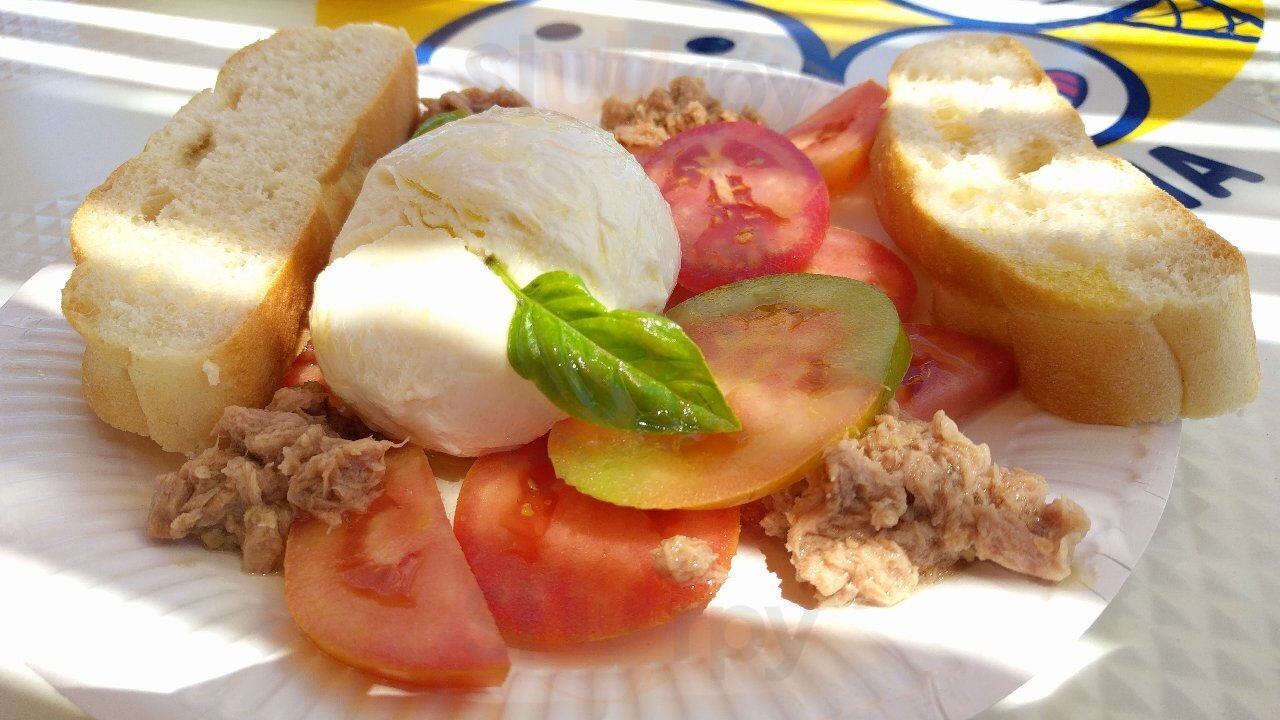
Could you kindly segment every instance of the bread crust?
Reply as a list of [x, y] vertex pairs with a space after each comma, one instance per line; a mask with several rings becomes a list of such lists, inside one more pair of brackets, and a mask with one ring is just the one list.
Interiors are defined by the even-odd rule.
[[[310, 302], [314, 278], [326, 264], [332, 241], [351, 207], [369, 167], [379, 157], [405, 141], [418, 115], [416, 63], [407, 34], [385, 28], [372, 37], [396, 43], [395, 60], [369, 79], [369, 101], [332, 130], [343, 134], [342, 149], [315, 178], [314, 206], [301, 222], [284, 230], [287, 251], [280, 255], [256, 307], [224, 334], [196, 347], [168, 347], [108, 326], [99, 317], [104, 301], [100, 289], [83, 287], [95, 263], [108, 262], [99, 244], [111, 242], [98, 236], [106, 215], [118, 211], [119, 200], [112, 200], [112, 185], [153, 149], [155, 136], [141, 155], [126, 162], [89, 195], [73, 219], [70, 240], [77, 267], [63, 294], [64, 315], [86, 341], [83, 369], [83, 394], [93, 411], [111, 426], [150, 437], [166, 450], [190, 453], [212, 442], [210, 431], [227, 405], [263, 406], [270, 398], [298, 350], [301, 327]], [[322, 28], [287, 30], [235, 53], [219, 73], [219, 85], [270, 79], [254, 78], [253, 56], [276, 51], [276, 37], [303, 43], [296, 34], [340, 32]], [[208, 90], [194, 97], [162, 131], [177, 132], [172, 126], [185, 122], [185, 114], [212, 100]], [[215, 277], [210, 292], [218, 291]]]
[[[931, 312], [934, 322], [998, 342], [1013, 350], [1026, 396], [1047, 410], [1075, 421], [1121, 425], [1217, 415], [1245, 405], [1257, 396], [1260, 374], [1250, 311], [1247, 268], [1242, 253], [1122, 159], [1089, 148], [1086, 159], [1105, 172], [1123, 179], [1142, 211], [1181, 232], [1162, 252], [1194, 256], [1197, 292], [1155, 294], [1118, 282], [1108, 266], [1093, 274], [1083, 261], [1074, 275], [1058, 275], [1026, 262], [997, 243], [985, 246], [968, 239], [975, 230], [947, 225], [920, 189], [924, 180], [908, 157], [918, 126], [899, 122], [892, 98], [895, 81], [908, 83], [901, 58], [890, 75], [891, 100], [870, 157], [877, 215], [893, 240], [924, 269], [934, 283]], [[963, 38], [938, 41], [981, 43], [1037, 74], [1041, 83], [1051, 82], [1023, 47], [1009, 38], [981, 39]], [[1048, 242], [1052, 227], [1040, 235], [1018, 238], [1025, 243]], [[932, 51], [923, 45], [907, 52], [918, 54]], [[1134, 238], [1117, 238], [1114, 242], [1135, 242]]]

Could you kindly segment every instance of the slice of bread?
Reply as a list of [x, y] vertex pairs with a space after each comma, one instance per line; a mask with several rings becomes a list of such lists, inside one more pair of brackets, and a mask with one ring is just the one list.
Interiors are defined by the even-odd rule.
[[300, 324], [310, 301], [312, 285], [373, 161], [406, 140], [418, 115], [416, 60], [405, 31], [366, 23], [342, 27], [283, 30], [234, 54], [220, 71], [215, 88], [199, 93], [149, 140], [141, 154], [125, 162], [89, 195], [72, 220], [70, 238], [76, 267], [63, 293], [63, 314], [84, 339], [83, 390], [90, 407], [108, 424], [150, 437], [167, 450], [190, 452], [212, 443], [211, 429], [227, 405], [261, 406], [270, 399], [298, 347]]
[[918, 262], [935, 283], [932, 312], [935, 322], [1001, 342], [1015, 352], [1025, 393], [1048, 411], [1082, 422], [1120, 424], [1211, 416], [1238, 408], [1256, 397], [1260, 377], [1245, 261], [1241, 253], [1126, 161], [1095, 149], [1079, 116], [1023, 46], [1008, 37], [957, 35], [906, 50], [893, 65], [889, 79], [890, 100], [871, 157], [877, 214], [895, 242]]

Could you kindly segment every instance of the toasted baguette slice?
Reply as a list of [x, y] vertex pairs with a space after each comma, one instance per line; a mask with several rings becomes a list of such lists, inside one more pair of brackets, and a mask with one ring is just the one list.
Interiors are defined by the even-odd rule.
[[150, 139], [141, 154], [125, 162], [89, 195], [72, 220], [70, 240], [77, 265], [63, 293], [63, 314], [86, 342], [82, 388], [90, 406], [107, 424], [150, 437], [167, 450], [189, 452], [213, 442], [209, 431], [227, 405], [261, 406], [269, 400], [298, 346], [300, 324], [310, 301], [312, 285], [373, 161], [406, 140], [418, 113], [416, 61], [405, 31], [378, 25], [350, 25], [337, 30], [314, 28], [285, 30], [235, 53], [220, 71], [215, 88], [199, 93]]
[[1002, 342], [1015, 352], [1025, 393], [1048, 411], [1086, 423], [1127, 424], [1216, 415], [1239, 407], [1256, 397], [1260, 375], [1251, 317], [1247, 270], [1242, 254], [1127, 162], [1094, 148], [1080, 118], [1023, 46], [1011, 38], [961, 35], [908, 49], [894, 64], [889, 77], [890, 100], [871, 156], [877, 214], [895, 242], [918, 262], [935, 283], [932, 312], [936, 322]]

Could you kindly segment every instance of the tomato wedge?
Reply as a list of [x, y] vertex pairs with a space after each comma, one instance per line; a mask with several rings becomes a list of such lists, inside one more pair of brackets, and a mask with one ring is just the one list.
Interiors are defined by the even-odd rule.
[[695, 293], [748, 277], [802, 271], [816, 253], [827, 228], [831, 200], [816, 166], [783, 135], [755, 123], [738, 121], [710, 124], [680, 132], [659, 146], [644, 162], [644, 167], [670, 205], [683, 250], [678, 283]]
[[405, 446], [388, 452], [382, 493], [363, 514], [349, 517], [332, 530], [320, 520], [302, 516], [291, 525], [284, 560], [285, 597], [290, 613], [304, 633], [329, 654], [347, 664], [393, 682], [411, 686], [476, 687], [502, 684], [510, 666], [506, 647], [450, 527], [427, 458], [420, 448]]
[[832, 194], [838, 194], [857, 184], [867, 173], [869, 165], [869, 153], [884, 112], [883, 106], [887, 98], [887, 91], [875, 82], [869, 80], [849, 89], [787, 131], [786, 136], [813, 161], [820, 171]]
[[686, 435], [659, 435], [611, 430], [570, 418], [553, 426], [547, 446], [558, 475], [580, 491], [611, 503], [640, 508], [714, 508], [741, 504], [783, 488], [817, 465], [823, 448], [852, 431], [859, 431], [872, 421], [899, 383], [909, 360], [909, 347], [895, 309], [885, 294], [869, 285], [846, 278], [812, 274], [785, 274], [754, 278], [711, 290], [688, 300], [668, 312], [703, 352], [707, 363], [743, 428], [739, 432]]
[[[712, 511], [644, 511], [607, 504], [583, 495], [555, 477], [543, 438], [522, 448], [478, 458], [463, 481], [455, 514], [456, 534], [504, 637], [515, 646], [536, 646], [602, 639], [663, 623], [684, 612], [705, 606], [719, 589], [737, 546], [740, 519], [736, 508]], [[681, 536], [701, 540], [714, 555], [713, 569], [702, 577], [677, 579], [657, 568], [652, 553], [665, 539]]]
[[940, 408], [953, 418], [961, 418], [1016, 387], [1018, 383], [1015, 361], [1010, 351], [986, 340], [948, 329], [924, 324], [905, 324], [904, 328], [911, 343], [912, 358], [896, 397], [900, 406], [914, 417], [928, 419]]
[[805, 272], [843, 276], [869, 283], [884, 291], [893, 302], [901, 319], [906, 319], [912, 309], [917, 292], [917, 282], [911, 270], [901, 258], [885, 246], [857, 232], [831, 225], [819, 250]]

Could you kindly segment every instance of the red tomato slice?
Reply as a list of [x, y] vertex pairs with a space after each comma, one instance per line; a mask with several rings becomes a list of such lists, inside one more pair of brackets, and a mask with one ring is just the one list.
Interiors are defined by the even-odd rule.
[[819, 248], [829, 220], [830, 199], [820, 173], [810, 160], [783, 135], [751, 122], [723, 122], [685, 130], [666, 141], [645, 160], [644, 167], [670, 205], [683, 250], [678, 283], [696, 293], [738, 280], [761, 275], [802, 271]]
[[426, 457], [420, 448], [405, 446], [388, 452], [382, 493], [363, 514], [351, 517], [332, 530], [322, 521], [304, 516], [291, 525], [284, 559], [285, 595], [289, 611], [301, 629], [322, 649], [342, 662], [388, 680], [413, 686], [476, 687], [502, 684], [509, 668], [508, 652], [449, 524]]
[[997, 397], [1017, 387], [1018, 382], [1015, 362], [1011, 352], [989, 341], [944, 328], [920, 324], [903, 324], [912, 348], [911, 363], [895, 396], [900, 406], [914, 417], [928, 419], [940, 408], [953, 418], [961, 417], [981, 407]]
[[696, 294], [680, 285], [676, 284], [666, 304], [664, 311], [669, 310], [692, 297]]
[[642, 165], [646, 160], [654, 151], [657, 147], [649, 146], [630, 146], [624, 145], [624, 148], [628, 150]]
[[916, 277], [903, 260], [885, 246], [856, 232], [831, 225], [818, 252], [805, 272], [842, 276], [869, 283], [884, 291], [893, 302], [901, 318], [907, 318], [914, 303], [917, 291]]
[[[737, 508], [709, 511], [647, 511], [620, 507], [589, 498], [556, 478], [542, 438], [518, 450], [479, 457], [462, 483], [455, 515], [456, 534], [506, 641], [518, 646], [541, 646], [607, 638], [665, 623], [684, 612], [707, 605], [722, 583], [738, 543], [739, 515]], [[697, 580], [678, 581], [656, 568], [651, 553], [664, 539], [679, 535], [702, 539], [715, 554], [717, 571]]]
[[884, 111], [883, 106], [887, 98], [887, 91], [875, 82], [869, 80], [845, 91], [839, 96], [787, 131], [786, 136], [817, 165], [832, 194], [838, 194], [858, 183], [867, 174], [869, 153]]

